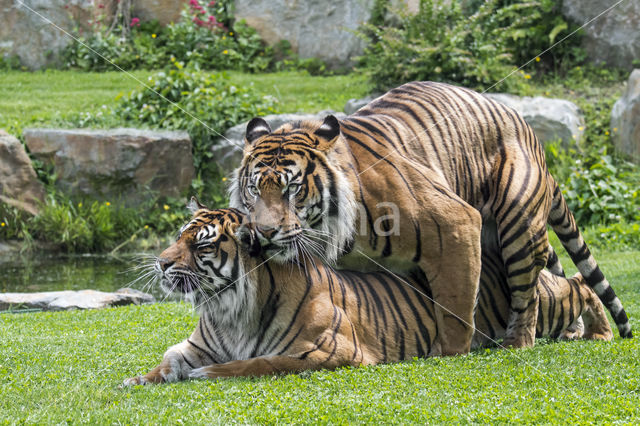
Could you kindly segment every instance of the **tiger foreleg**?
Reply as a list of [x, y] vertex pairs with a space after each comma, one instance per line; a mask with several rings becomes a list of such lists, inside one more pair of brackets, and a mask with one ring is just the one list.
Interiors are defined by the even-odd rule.
[[281, 355], [279, 356], [268, 356], [252, 358], [247, 360], [238, 360], [220, 364], [215, 364], [206, 366], [192, 370], [189, 375], [190, 378], [208, 378], [212, 379], [217, 378], [240, 377], [258, 377], [267, 375], [288, 374], [301, 372], [307, 370], [332, 369], [349, 364], [347, 360], [329, 359], [328, 361], [326, 355], [322, 357], [323, 361], [318, 357], [306, 357], [302, 359], [298, 356], [293, 356]]
[[[481, 269], [481, 237], [482, 219], [479, 212], [470, 206], [466, 206], [452, 199], [439, 202], [440, 207], [444, 206], [449, 208], [438, 211], [438, 217], [431, 209], [433, 222], [423, 222], [420, 227], [425, 230], [422, 241], [423, 247], [429, 247], [429, 251], [425, 254], [420, 262], [420, 266], [426, 274], [432, 294], [437, 328], [437, 335], [430, 355], [442, 355], [446, 356], [469, 353], [474, 331], [474, 313], [479, 285]], [[435, 232], [425, 232], [431, 229]]]
[[124, 380], [123, 385], [126, 386], [152, 384], [165, 383], [174, 382], [187, 379], [190, 373], [194, 367], [199, 367], [206, 362], [195, 347], [186, 340], [170, 348], [166, 351], [160, 364], [144, 375], [129, 378]]

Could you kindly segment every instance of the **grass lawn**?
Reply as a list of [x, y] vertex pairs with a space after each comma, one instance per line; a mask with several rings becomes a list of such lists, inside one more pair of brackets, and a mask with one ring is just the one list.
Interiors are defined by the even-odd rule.
[[[118, 98], [141, 86], [136, 79], [144, 82], [154, 72], [148, 71], [134, 71], [129, 75], [119, 72], [94, 73], [73, 71], [51, 71], [30, 73], [13, 71], [0, 73], [0, 127], [18, 132], [24, 127], [48, 125], [52, 122], [80, 112], [97, 112], [104, 105], [109, 107], [115, 105]], [[227, 74], [235, 84], [242, 86], [253, 84], [257, 92], [275, 97], [280, 101], [278, 108], [283, 112], [315, 112], [326, 109], [342, 111], [346, 101], [351, 98], [365, 96], [367, 88], [364, 78], [354, 75], [322, 77], [311, 77], [301, 72], [284, 72], [269, 74], [246, 74], [234, 72]]]
[[[418, 360], [399, 364], [255, 379], [180, 382], [176, 384], [117, 389], [121, 379], [146, 372], [158, 363], [165, 348], [189, 336], [197, 320], [188, 305], [168, 303], [141, 307], [126, 307], [103, 310], [9, 315], [0, 315], [0, 422], [58, 423], [64, 422], [115, 423], [228, 423], [348, 423], [538, 422], [551, 423], [639, 423], [640, 416], [640, 341], [616, 339], [610, 343], [588, 341], [559, 343], [540, 340], [534, 349], [512, 351], [482, 350], [463, 357]], [[595, 253], [597, 258], [627, 308], [636, 334], [640, 334], [640, 251]]]

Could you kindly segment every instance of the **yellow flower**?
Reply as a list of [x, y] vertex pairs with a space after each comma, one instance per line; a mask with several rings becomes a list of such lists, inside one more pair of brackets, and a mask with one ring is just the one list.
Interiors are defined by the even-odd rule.
[[547, 91], [546, 90], [545, 95], [549, 96], [547, 95], [550, 95], [550, 93], [551, 92]]
[[111, 203], [107, 201], [106, 203], [105, 201], [105, 205], [107, 206], [110, 206], [111, 204]]
[[609, 131], [605, 131], [605, 135], [609, 136], [607, 135], [609, 135]]
[[78, 207], [81, 208], [83, 204], [80, 202], [79, 204], [78, 202]]
[[224, 50], [223, 53], [224, 54], [228, 54], [228, 50]]
[[531, 79], [531, 75], [529, 74], [525, 74], [524, 77], [526, 79]]
[[541, 60], [539, 56], [538, 55], [535, 59], [536, 62], [540, 62], [540, 60]]
[[232, 36], [233, 36], [233, 32], [230, 32], [229, 35]]
[[618, 129], [614, 127], [613, 130], [615, 132], [617, 132]]
[[579, 131], [583, 131], [584, 129], [583, 125], [582, 127], [581, 125], [578, 129]]
[[146, 225], [145, 224], [144, 229], [148, 229], [149, 227], [150, 226]]
[[1, 222], [0, 225], [0, 227], [5, 227], [6, 226], [5, 222]]
[[170, 207], [169, 206], [165, 204], [163, 207], [165, 211], [170, 209]]
[[227, 181], [227, 177], [223, 177], [222, 180], [223, 182]]
[[223, 35], [222, 40], [226, 40], [226, 36], [224, 36]]
[[156, 34], [152, 34], [151, 36], [152, 38], [156, 38]]

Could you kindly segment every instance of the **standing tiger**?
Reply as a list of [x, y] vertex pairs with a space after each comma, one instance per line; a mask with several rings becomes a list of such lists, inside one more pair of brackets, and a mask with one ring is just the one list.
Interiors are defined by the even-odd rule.
[[[158, 278], [166, 289], [190, 295], [201, 315], [197, 328], [188, 339], [168, 349], [161, 363], [145, 375], [125, 379], [124, 385], [169, 382], [195, 377], [255, 376], [315, 369], [365, 365], [404, 360], [429, 355], [439, 334], [429, 287], [422, 274], [416, 272], [412, 278], [402, 278], [386, 272], [370, 273], [335, 271], [307, 253], [295, 261], [295, 266], [271, 261], [263, 257], [254, 229], [242, 226], [243, 214], [234, 209], [210, 210], [199, 206], [192, 220], [182, 229], [176, 242], [161, 254], [156, 263]], [[584, 338], [610, 340], [612, 333], [601, 302], [579, 274], [570, 280], [542, 271], [536, 289], [540, 294], [538, 335], [559, 335], [581, 315], [585, 318]], [[509, 307], [507, 294], [499, 289], [505, 285], [486, 276], [496, 286], [486, 286], [484, 273], [479, 296], [491, 301], [491, 305], [480, 304], [477, 313], [479, 328], [474, 339], [478, 345], [490, 344], [503, 335]]]
[[470, 90], [435, 82], [413, 82], [392, 90], [341, 121], [330, 115], [323, 122], [305, 121], [288, 123], [273, 131], [265, 121], [257, 117], [247, 124], [244, 156], [231, 188], [231, 206], [249, 212], [261, 242], [279, 262], [294, 258], [300, 244], [322, 245], [316, 253], [330, 263], [340, 258], [341, 265], [363, 269], [381, 268], [404, 274], [416, 266], [425, 272], [435, 300], [435, 316], [439, 332], [436, 350], [445, 355], [469, 352], [473, 331], [473, 316], [481, 268], [481, 230], [483, 222], [495, 221], [500, 255], [512, 299], [504, 346], [523, 347], [534, 345], [538, 298], [535, 288], [539, 274], [547, 260], [547, 222], [554, 229], [576, 266], [612, 314], [622, 337], [632, 337], [626, 313], [589, 251], [557, 185], [547, 169], [542, 148], [529, 125], [515, 111]]

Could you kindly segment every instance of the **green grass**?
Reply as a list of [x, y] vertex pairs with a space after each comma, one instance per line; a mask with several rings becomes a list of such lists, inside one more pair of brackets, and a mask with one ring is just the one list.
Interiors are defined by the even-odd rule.
[[[0, 127], [17, 133], [27, 126], [46, 126], [81, 112], [89, 112], [93, 114], [101, 110], [102, 106], [110, 107], [115, 105], [118, 98], [141, 86], [136, 79], [144, 82], [154, 72], [148, 71], [135, 71], [129, 75], [119, 72], [93, 73], [73, 71], [54, 71], [28, 73], [15, 71], [0, 73]], [[280, 101], [278, 108], [283, 112], [315, 112], [325, 109], [342, 110], [346, 101], [350, 98], [364, 96], [368, 90], [364, 78], [356, 75], [321, 77], [312, 77], [300, 72], [283, 72], [271, 74], [246, 74], [234, 72], [228, 74], [235, 84], [244, 86], [252, 84], [259, 93], [273, 96]]]
[[[255, 379], [181, 382], [177, 384], [117, 389], [121, 379], [146, 372], [158, 362], [166, 348], [188, 336], [198, 320], [188, 305], [171, 303], [140, 307], [125, 307], [104, 310], [6, 315], [0, 317], [0, 422], [58, 423], [63, 422], [118, 423], [228, 423], [424, 423], [462, 422], [521, 423], [637, 423], [640, 419], [640, 343], [638, 339], [624, 340], [617, 338], [610, 343], [588, 341], [559, 343], [539, 340], [536, 348], [516, 351], [482, 350], [463, 357], [418, 360], [398, 364]], [[615, 253], [595, 253], [626, 307], [637, 335], [640, 330], [640, 250]]]

